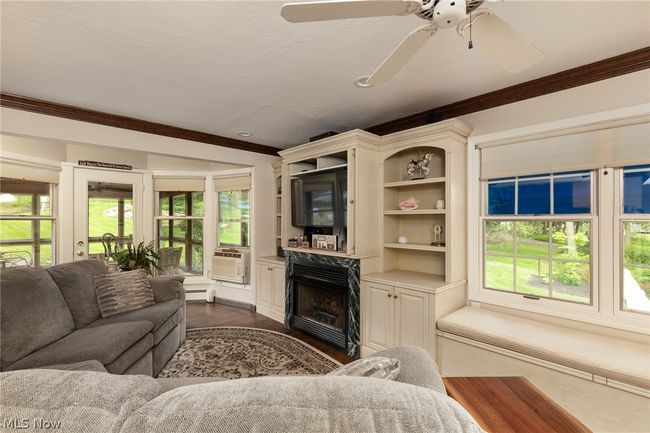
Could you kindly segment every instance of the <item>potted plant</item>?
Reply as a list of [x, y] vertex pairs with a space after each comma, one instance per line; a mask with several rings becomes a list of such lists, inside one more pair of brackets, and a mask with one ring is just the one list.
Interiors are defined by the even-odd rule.
[[144, 244], [144, 242], [140, 242], [135, 248], [132, 243], [127, 244], [127, 249], [116, 251], [111, 255], [117, 264], [117, 268], [122, 271], [128, 271], [138, 269], [144, 269], [148, 274], [152, 274], [153, 270], [156, 269], [160, 270], [160, 267], [158, 266], [159, 256], [155, 250], [152, 242], [147, 245]]

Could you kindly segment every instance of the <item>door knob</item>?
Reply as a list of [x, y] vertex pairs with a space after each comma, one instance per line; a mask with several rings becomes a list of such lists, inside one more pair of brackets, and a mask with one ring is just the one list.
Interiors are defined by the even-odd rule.
[[84, 255], [84, 251], [82, 250], [80, 250], [76, 252], [77, 256], [82, 256]]

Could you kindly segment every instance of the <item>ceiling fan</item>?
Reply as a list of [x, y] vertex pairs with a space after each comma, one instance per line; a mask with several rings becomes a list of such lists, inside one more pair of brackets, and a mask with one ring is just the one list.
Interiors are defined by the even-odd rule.
[[356, 83], [359, 87], [369, 87], [390, 81], [398, 72], [439, 29], [456, 27], [459, 35], [469, 41], [468, 48], [475, 46], [505, 70], [511, 73], [519, 72], [532, 66], [542, 60], [544, 54], [519, 33], [488, 9], [478, 9], [484, 2], [493, 0], [336, 0], [328, 1], [289, 3], [282, 6], [281, 15], [288, 21], [293, 23], [396, 15], [401, 16], [415, 14], [428, 23], [413, 30], [370, 76], [361, 77]]

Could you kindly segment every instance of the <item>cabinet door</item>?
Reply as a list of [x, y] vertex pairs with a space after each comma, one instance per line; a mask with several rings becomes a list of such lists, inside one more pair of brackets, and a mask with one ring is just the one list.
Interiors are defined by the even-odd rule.
[[380, 350], [394, 346], [394, 314], [393, 287], [369, 282], [364, 284], [365, 288], [365, 298], [363, 301], [364, 309], [364, 323], [363, 323], [365, 339], [364, 345], [370, 349], [375, 350]]
[[284, 315], [285, 309], [285, 271], [283, 267], [273, 267], [273, 306], [276, 310]]
[[272, 273], [272, 268], [268, 264], [262, 263], [257, 263], [257, 281], [256, 285], [257, 293], [257, 303], [267, 307], [271, 307], [273, 302]]
[[428, 350], [430, 349], [429, 338], [433, 330], [429, 329], [429, 308], [430, 310], [429, 294], [398, 287], [394, 287], [395, 319], [395, 345], [412, 345], [421, 347]]

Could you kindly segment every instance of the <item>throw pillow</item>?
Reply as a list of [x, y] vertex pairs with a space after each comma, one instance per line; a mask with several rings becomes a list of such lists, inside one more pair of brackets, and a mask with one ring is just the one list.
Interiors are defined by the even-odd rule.
[[327, 374], [334, 376], [357, 376], [393, 380], [397, 378], [400, 370], [400, 365], [398, 359], [383, 357], [369, 357], [357, 360], [347, 364]]
[[111, 273], [94, 276], [97, 300], [102, 317], [108, 317], [153, 305], [155, 303], [153, 291], [146, 273], [143, 269], [140, 269], [131, 271]]

